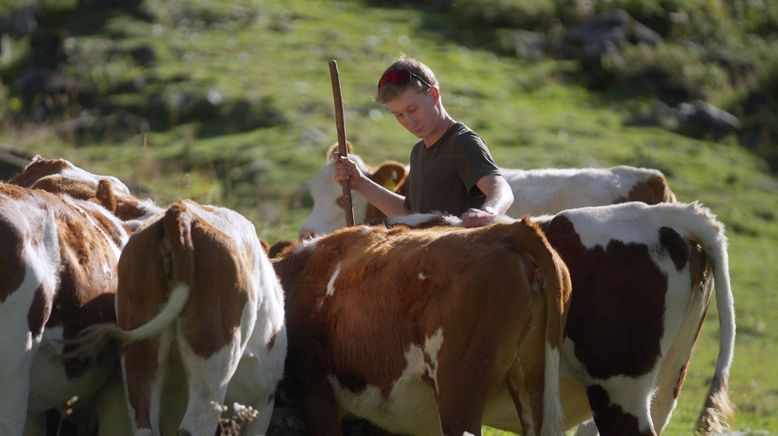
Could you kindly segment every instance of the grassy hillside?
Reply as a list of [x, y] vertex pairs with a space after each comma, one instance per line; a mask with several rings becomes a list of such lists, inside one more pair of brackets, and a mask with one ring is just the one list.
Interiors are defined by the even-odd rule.
[[[414, 139], [379, 105], [372, 102], [377, 78], [393, 58], [403, 53], [421, 58], [437, 72], [448, 112], [482, 134], [499, 164], [506, 167], [537, 168], [626, 164], [659, 168], [665, 172], [680, 201], [703, 201], [725, 222], [730, 240], [730, 258], [739, 330], [730, 391], [738, 410], [736, 428], [778, 431], [778, 373], [773, 362], [778, 352], [778, 293], [778, 180], [770, 174], [766, 162], [737, 145], [734, 137], [716, 143], [687, 138], [658, 128], [625, 127], [624, 121], [647, 100], [591, 92], [571, 79], [577, 65], [567, 61], [525, 61], [489, 50], [478, 31], [456, 33], [434, 8], [383, 7], [355, 1], [252, 0], [148, 0], [139, 9], [123, 11], [86, 11], [65, 0], [62, 12], [50, 18], [53, 28], [69, 28], [63, 43], [72, 59], [66, 67], [93, 79], [99, 89], [115, 90], [101, 101], [81, 102], [84, 107], [100, 104], [112, 107], [111, 115], [89, 121], [106, 123], [101, 135], [83, 133], [70, 122], [81, 112], [59, 108], [54, 121], [19, 121], [13, 113], [1, 119], [0, 142], [35, 153], [68, 158], [91, 171], [112, 174], [139, 187], [162, 204], [183, 196], [232, 207], [254, 220], [261, 237], [269, 241], [292, 239], [311, 207], [305, 184], [324, 161], [326, 148], [336, 140], [327, 60], [337, 58], [341, 75], [347, 135], [368, 163], [390, 158], [405, 162]], [[704, 326], [679, 403], [666, 434], [690, 434], [706, 391], [717, 353], [718, 322], [713, 308]], [[4, 42], [4, 84], [17, 67], [33, 56], [23, 39]], [[10, 111], [32, 104], [3, 87], [2, 97]], [[140, 63], [133, 53], [139, 46], [154, 53], [154, 62]], [[143, 115], [153, 113], [143, 125]]]

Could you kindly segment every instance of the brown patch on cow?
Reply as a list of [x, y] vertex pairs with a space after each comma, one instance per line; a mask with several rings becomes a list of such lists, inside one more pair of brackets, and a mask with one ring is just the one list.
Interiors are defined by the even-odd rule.
[[295, 245], [295, 241], [278, 241], [269, 247], [267, 253], [269, 258], [272, 259], [279, 257], [287, 248]]
[[626, 412], [618, 405], [612, 403], [606, 390], [598, 385], [592, 385], [587, 387], [587, 394], [593, 413], [595, 422], [600, 434], [605, 435], [653, 435], [656, 433], [649, 431], [640, 432], [638, 418]]
[[[112, 235], [111, 226], [115, 231], [120, 227], [104, 216], [97, 220], [98, 226], [85, 219], [84, 212], [88, 213], [95, 218], [99, 218], [91, 210], [77, 209], [61, 201], [56, 197], [49, 201], [50, 206], [60, 203], [54, 215], [58, 230], [61, 262], [60, 285], [55, 300], [55, 313], [50, 321], [62, 322], [64, 338], [71, 338], [84, 328], [94, 323], [107, 322], [115, 322], [114, 297], [117, 285], [116, 266], [118, 261], [115, 250], [122, 245], [115, 239], [105, 239], [105, 232]], [[80, 375], [87, 369], [87, 361], [65, 361], [67, 376], [74, 377]]]
[[277, 334], [277, 332], [273, 332], [270, 337], [267, 343], [267, 347], [268, 351], [272, 350], [273, 346], [274, 346]]
[[616, 202], [640, 201], [649, 204], [656, 204], [664, 202], [676, 202], [676, 196], [670, 189], [665, 178], [659, 174], [655, 174], [644, 180], [635, 184], [630, 191], [626, 198]]
[[37, 189], [49, 192], [55, 194], [65, 194], [77, 199], [86, 200], [95, 199], [97, 190], [93, 184], [79, 180], [68, 179], [59, 175], [51, 175], [40, 179], [32, 185], [32, 189]]
[[[402, 186], [404, 190], [404, 183], [407, 177], [406, 171], [404, 166], [398, 162], [392, 161], [388, 161], [381, 164], [369, 177], [374, 182], [393, 192], [397, 193], [397, 188]], [[365, 220], [365, 224], [377, 224], [382, 223], [387, 216], [371, 203], [368, 202]], [[403, 193], [399, 195], [404, 195], [404, 191]]]
[[147, 214], [149, 210], [149, 207], [145, 206], [143, 202], [133, 197], [125, 197], [121, 196], [117, 198], [117, 203], [114, 214], [120, 219], [126, 221], [140, 218]]
[[[575, 344], [575, 355], [585, 366], [591, 376], [603, 379], [618, 375], [637, 377], [651, 371], [660, 355], [660, 339], [663, 332], [662, 323], [667, 280], [651, 258], [648, 247], [640, 244], [626, 244], [612, 239], [606, 247], [598, 246], [588, 249], [582, 243], [571, 221], [564, 216], [557, 216], [545, 225], [546, 237], [565, 262], [569, 268], [573, 290], [565, 333]], [[612, 307], [620, 307], [617, 312]]]
[[[22, 236], [19, 230], [12, 221], [24, 219], [20, 216], [10, 215], [10, 211], [6, 210], [0, 217], [0, 278], [0, 302], [4, 302], [8, 296], [19, 288], [23, 281], [25, 273], [25, 265], [22, 252], [23, 248]], [[5, 194], [5, 192], [0, 192], [0, 194]]]
[[[242, 250], [226, 235], [203, 220], [192, 220], [192, 240], [194, 248], [194, 273], [191, 294], [196, 300], [189, 303], [184, 310], [182, 327], [189, 343], [195, 353], [205, 358], [219, 350], [232, 339], [233, 335], [240, 325], [244, 307], [251, 296], [249, 291], [253, 285], [247, 281], [251, 275], [251, 264], [243, 261], [243, 257], [238, 255]], [[207, 324], [204, 320], [211, 320]]]
[[[674, 387], [673, 392], [673, 398], [676, 399], [679, 397], [682, 386], [684, 382], [688, 367], [689, 360], [687, 359], [684, 363], [679, 372], [678, 378]], [[696, 343], [696, 338], [695, 341]]]
[[673, 262], [676, 270], [680, 271], [685, 267], [689, 257], [689, 248], [686, 241], [673, 229], [669, 227], [661, 227], [659, 230], [659, 241], [667, 251]]
[[689, 240], [690, 250], [690, 254], [689, 263], [691, 283], [692, 289], [697, 289], [697, 287], [702, 287], [709, 272], [709, 265], [705, 254], [702, 248], [698, 243]]
[[70, 163], [62, 159], [48, 159], [37, 156], [33, 161], [28, 164], [21, 172], [9, 179], [8, 183], [26, 187], [30, 187], [38, 180], [46, 176], [59, 173], [70, 167]]
[[35, 292], [31, 307], [29, 309], [27, 318], [29, 331], [36, 337], [40, 335], [43, 331], [43, 328], [47, 321], [52, 309], [52, 298], [43, 289], [40, 285]]
[[[325, 161], [328, 161], [332, 159], [334, 154], [339, 151], [339, 143], [335, 141], [328, 149], [326, 153]], [[352, 153], [353, 151], [353, 146], [351, 142], [347, 140], [346, 141], [346, 145], [347, 153]]]

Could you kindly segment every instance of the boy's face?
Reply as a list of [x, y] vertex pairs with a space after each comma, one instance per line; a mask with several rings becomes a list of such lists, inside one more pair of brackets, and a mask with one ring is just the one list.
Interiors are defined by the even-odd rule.
[[428, 93], [419, 93], [413, 88], [409, 87], [399, 94], [393, 99], [386, 103], [387, 108], [395, 117], [397, 121], [411, 133], [418, 138], [423, 139], [434, 133], [440, 121], [441, 113], [437, 105], [438, 99], [438, 92], [436, 88], [431, 88]]

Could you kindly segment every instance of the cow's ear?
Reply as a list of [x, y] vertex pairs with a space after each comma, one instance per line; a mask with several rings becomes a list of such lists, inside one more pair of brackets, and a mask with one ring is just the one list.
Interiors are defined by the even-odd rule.
[[[332, 158], [332, 154], [338, 150], [338, 142], [336, 142], [329, 147], [325, 157], [326, 161], [328, 161]], [[353, 145], [347, 139], [346, 143], [347, 149], [347, 151], [350, 155], [353, 151]]]
[[115, 213], [117, 207], [117, 203], [110, 180], [106, 179], [100, 179], [97, 188], [96, 192], [95, 197], [102, 206], [106, 209], [112, 213]]
[[373, 181], [391, 191], [395, 191], [400, 182], [405, 178], [406, 172], [405, 167], [398, 162], [393, 161], [389, 161], [381, 164], [374, 172], [371, 178]]

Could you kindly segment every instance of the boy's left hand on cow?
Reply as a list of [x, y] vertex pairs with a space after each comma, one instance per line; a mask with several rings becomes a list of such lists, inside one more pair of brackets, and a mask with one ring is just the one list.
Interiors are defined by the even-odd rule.
[[463, 220], [463, 224], [467, 227], [478, 227], [487, 225], [496, 222], [496, 216], [498, 215], [482, 210], [483, 209], [470, 208], [462, 214], [460, 218]]

